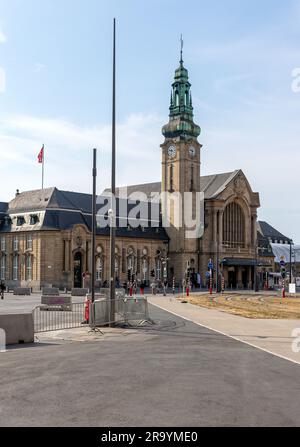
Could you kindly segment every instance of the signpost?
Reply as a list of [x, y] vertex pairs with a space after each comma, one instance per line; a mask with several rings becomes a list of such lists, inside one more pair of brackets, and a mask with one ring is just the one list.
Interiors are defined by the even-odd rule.
[[209, 292], [211, 296], [213, 292], [213, 269], [214, 267], [212, 259], [210, 259], [208, 264], [208, 268], [210, 275], [210, 283]]
[[280, 262], [281, 271], [282, 283], [282, 298], [285, 298], [285, 287], [286, 269], [286, 264], [285, 259], [282, 255]]

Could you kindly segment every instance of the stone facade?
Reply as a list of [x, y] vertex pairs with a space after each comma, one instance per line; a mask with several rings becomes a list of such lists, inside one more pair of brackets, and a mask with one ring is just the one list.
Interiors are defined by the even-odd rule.
[[[88, 284], [88, 276], [84, 279], [85, 273], [89, 274], [91, 270], [91, 233], [88, 228], [82, 225], [76, 225], [69, 231], [40, 231], [29, 233], [21, 232], [16, 235], [11, 233], [1, 233], [1, 240], [6, 242], [0, 254], [0, 259], [5, 259], [5, 266], [1, 271], [1, 279], [11, 288], [18, 286], [30, 287], [38, 291], [41, 287], [50, 286], [70, 289], [74, 287], [82, 287]], [[127, 281], [129, 269], [137, 279], [145, 280], [148, 284], [151, 280], [151, 271], [155, 270], [157, 276], [163, 278], [163, 264], [162, 260], [166, 255], [167, 247], [165, 242], [138, 238], [125, 237], [117, 239], [116, 254], [116, 276], [121, 284]], [[95, 259], [97, 270], [97, 286], [102, 286], [109, 278], [109, 238], [105, 236], [97, 236], [96, 240], [97, 254]], [[30, 249], [26, 248], [26, 242], [29, 234], [33, 244]], [[18, 238], [18, 247], [14, 247], [14, 241]], [[27, 257], [31, 258], [31, 264], [27, 264]]]

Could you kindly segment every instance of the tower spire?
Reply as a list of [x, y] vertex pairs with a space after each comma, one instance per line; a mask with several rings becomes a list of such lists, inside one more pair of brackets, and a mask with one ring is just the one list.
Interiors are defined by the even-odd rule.
[[183, 51], [184, 43], [182, 34], [181, 33], [180, 44], [181, 49], [180, 56], [180, 65], [183, 66]]
[[191, 85], [189, 81], [188, 70], [183, 65], [183, 48], [184, 44], [182, 35], [181, 34], [180, 43], [180, 65], [176, 70], [171, 94], [170, 107], [169, 123], [163, 127], [163, 134], [166, 139], [175, 138], [179, 137], [183, 140], [193, 139], [197, 140], [197, 139], [201, 132], [200, 127], [194, 123], [193, 109], [191, 91]]

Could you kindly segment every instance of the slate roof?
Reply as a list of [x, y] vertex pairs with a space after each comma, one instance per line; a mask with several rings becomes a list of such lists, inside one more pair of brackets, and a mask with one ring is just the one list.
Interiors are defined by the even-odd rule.
[[[225, 173], [203, 176], [200, 177], [200, 190], [205, 193], [205, 199], [211, 199], [215, 197], [220, 194], [235, 177], [239, 174], [240, 170], [236, 170], [236, 171]], [[116, 195], [119, 196], [127, 191], [127, 196], [135, 192], [140, 192], [144, 194], [149, 198], [151, 197], [151, 193], [161, 193], [161, 182], [155, 182], [153, 183], [142, 184], [136, 185], [129, 185], [131, 186], [117, 188]], [[104, 194], [110, 191], [109, 189], [106, 189], [103, 194]]]
[[8, 203], [4, 202], [0, 202], [0, 214], [2, 213], [6, 213], [8, 208]]
[[259, 233], [263, 236], [269, 239], [270, 238], [273, 240], [281, 241], [286, 242], [290, 242], [291, 239], [281, 233], [269, 224], [268, 223], [263, 221], [259, 221], [258, 224]]
[[88, 194], [58, 190], [56, 187], [40, 190], [28, 191], [18, 194], [9, 204], [9, 213], [18, 213], [32, 211], [38, 211], [48, 209], [58, 209], [79, 210], [83, 212], [91, 212], [92, 202], [92, 196]]
[[[0, 204], [0, 209], [7, 210], [3, 215], [17, 216], [19, 214], [28, 214], [40, 212], [40, 216], [42, 220], [39, 224], [38, 230], [60, 230], [69, 229], [78, 224], [82, 224], [86, 226], [91, 230], [92, 218], [92, 195], [78, 192], [62, 191], [54, 187], [43, 190], [28, 191], [23, 192], [16, 196], [10, 203], [5, 206]], [[140, 238], [157, 239], [168, 241], [167, 233], [161, 224], [161, 220], [159, 204], [156, 205], [156, 209], [155, 218], [142, 222], [144, 227], [135, 228], [128, 226], [128, 214], [132, 209], [136, 207], [137, 203], [128, 203], [128, 200], [117, 199], [116, 203], [117, 223], [117, 236]], [[101, 216], [101, 209], [106, 207], [102, 215], [107, 215], [107, 206], [109, 198], [105, 197], [98, 197], [97, 202], [97, 209]], [[12, 230], [14, 223], [10, 223], [4, 222], [0, 227], [0, 231], [7, 232]], [[109, 227], [96, 229], [98, 234], [109, 235]], [[29, 231], [35, 229], [31, 226], [27, 224], [22, 228], [18, 228], [18, 231]], [[148, 207], [148, 215], [151, 216], [149, 203], [144, 204], [146, 210]], [[122, 221], [126, 226], [121, 228], [120, 221], [122, 217]]]

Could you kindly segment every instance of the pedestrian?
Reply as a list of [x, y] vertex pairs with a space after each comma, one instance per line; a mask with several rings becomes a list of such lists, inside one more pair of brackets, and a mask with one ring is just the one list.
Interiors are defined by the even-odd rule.
[[152, 294], [152, 295], [156, 295], [156, 284], [154, 280], [151, 284]]
[[4, 281], [1, 281], [0, 286], [0, 290], [1, 300], [5, 299], [4, 298], [4, 293], [6, 289], [6, 287]]
[[168, 282], [165, 278], [163, 285], [163, 295], [165, 296], [167, 295], [168, 283]]

